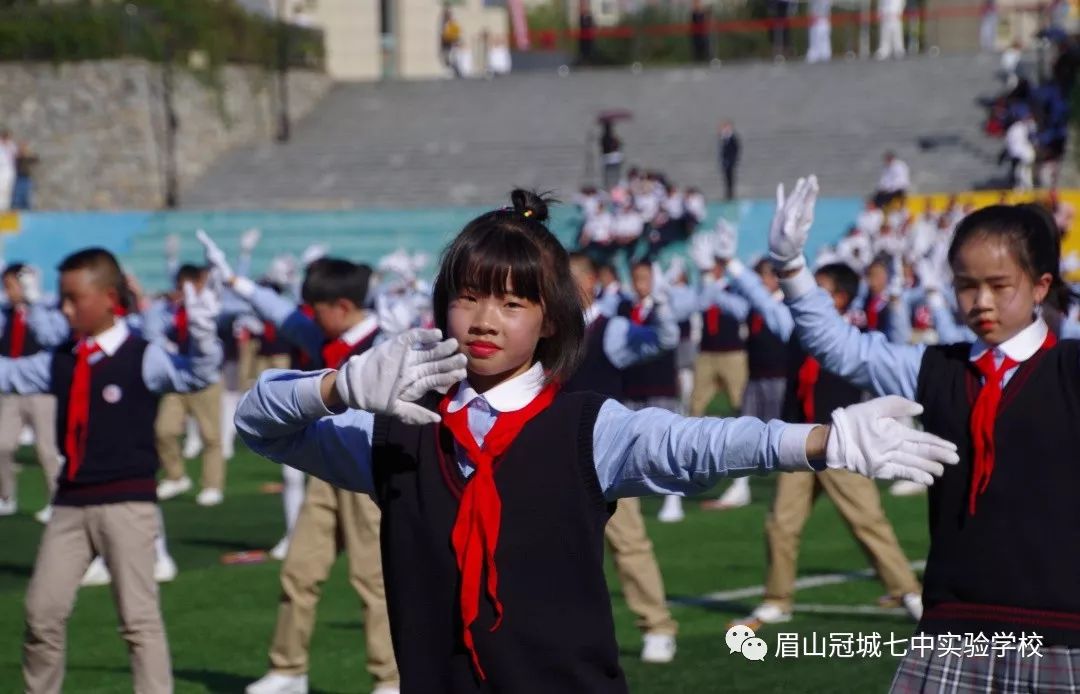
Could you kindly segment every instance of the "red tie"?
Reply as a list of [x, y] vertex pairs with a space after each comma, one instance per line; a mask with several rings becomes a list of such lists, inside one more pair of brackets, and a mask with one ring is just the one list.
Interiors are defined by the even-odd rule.
[[642, 313], [642, 304], [637, 304], [633, 306], [631, 311], [630, 318], [631, 322], [636, 325], [641, 325], [645, 322]]
[[798, 371], [798, 382], [796, 395], [802, 405], [805, 423], [815, 423], [815, 386], [820, 374], [820, 366], [818, 361], [808, 355]]
[[22, 356], [25, 344], [26, 330], [25, 310], [21, 307], [16, 307], [12, 313], [10, 352], [9, 357], [16, 358]]
[[764, 326], [764, 321], [762, 315], [757, 313], [752, 313], [749, 328], [750, 334], [755, 335], [760, 334]]
[[[974, 516], [976, 509], [976, 500], [987, 488], [993, 471], [995, 459], [995, 445], [994, 434], [995, 422], [1002, 395], [1002, 380], [1005, 373], [1019, 363], [1005, 355], [1000, 367], [995, 367], [993, 350], [989, 349], [974, 363], [985, 379], [982, 387], [978, 394], [972, 410], [970, 425], [974, 448], [973, 468], [971, 486], [969, 492], [969, 514]], [[1049, 332], [1039, 351], [1052, 347], [1056, 342], [1056, 337]]]
[[494, 462], [505, 453], [526, 423], [549, 406], [557, 393], [559, 387], [551, 382], [530, 403], [520, 410], [499, 414], [492, 428], [484, 438], [483, 448], [478, 445], [468, 426], [468, 406], [451, 413], [449, 407], [459, 386], [452, 388], [438, 405], [443, 425], [447, 427], [475, 469], [462, 494], [452, 533], [452, 543], [461, 577], [460, 606], [463, 622], [463, 638], [479, 677], [486, 680], [478, 658], [470, 628], [478, 616], [482, 571], [487, 568], [487, 594], [493, 605], [496, 616], [491, 632], [500, 627], [503, 611], [497, 593], [498, 578], [494, 558], [500, 529], [501, 501], [494, 479]]
[[884, 299], [879, 296], [871, 299], [867, 305], [866, 318], [867, 328], [872, 331], [878, 329], [880, 314], [884, 306]]
[[325, 343], [322, 349], [322, 356], [324, 367], [336, 369], [348, 358], [354, 346], [339, 338], [338, 339]]
[[186, 308], [182, 306], [175, 312], [174, 325], [176, 332], [178, 345], [182, 345], [186, 343], [188, 338], [188, 318]]
[[268, 345], [276, 341], [276, 326], [272, 323], [266, 320], [263, 324], [263, 341]]
[[89, 420], [89, 409], [91, 370], [88, 358], [93, 354], [100, 351], [100, 347], [84, 340], [79, 342], [77, 349], [77, 356], [68, 400], [65, 440], [65, 451], [68, 461], [67, 475], [70, 482], [74, 480], [85, 454]]
[[720, 323], [721, 309], [717, 306], [713, 305], [705, 312], [706, 330], [709, 335], [715, 335], [719, 333], [720, 327]]

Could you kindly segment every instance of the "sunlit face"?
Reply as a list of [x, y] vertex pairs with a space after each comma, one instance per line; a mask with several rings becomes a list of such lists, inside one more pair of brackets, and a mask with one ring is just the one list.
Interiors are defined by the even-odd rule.
[[467, 371], [474, 386], [480, 385], [477, 381], [487, 381], [488, 387], [525, 372], [532, 366], [538, 342], [542, 337], [550, 337], [553, 332], [545, 323], [542, 305], [516, 295], [508, 279], [505, 293], [500, 296], [463, 289], [449, 302], [447, 321], [449, 336], [457, 339], [467, 359]]
[[886, 268], [880, 264], [874, 263], [867, 270], [866, 277], [867, 285], [872, 295], [880, 294], [884, 292], [888, 283], [888, 274]]
[[961, 312], [968, 327], [988, 344], [997, 345], [1013, 337], [1033, 321], [1035, 306], [1045, 301], [1052, 279], [1050, 273], [1045, 273], [1035, 281], [1022, 269], [1005, 243], [994, 239], [986, 240], [977, 238], [966, 242], [958, 249], [952, 265], [956, 295]]
[[92, 269], [84, 269], [64, 271], [60, 277], [61, 310], [68, 322], [73, 333], [80, 336], [92, 336], [98, 334], [112, 325], [115, 319], [115, 309], [119, 302], [118, 292], [112, 288], [103, 288]]
[[633, 288], [639, 299], [643, 299], [651, 294], [653, 290], [653, 274], [650, 267], [644, 265], [640, 265], [633, 268], [631, 276]]
[[22, 303], [24, 298], [21, 286], [15, 273], [11, 273], [3, 276], [3, 285], [5, 293], [9, 301], [12, 305]]
[[591, 270], [588, 263], [578, 259], [573, 259], [570, 263], [570, 268], [571, 274], [578, 287], [582, 300], [584, 306], [589, 306], [594, 300], [597, 281], [597, 277]]
[[352, 302], [345, 299], [340, 299], [332, 301], [320, 301], [310, 304], [313, 311], [313, 321], [326, 336], [332, 339], [338, 338], [348, 330], [356, 323], [355, 316], [356, 307]]
[[826, 290], [834, 301], [834, 305], [837, 311], [841, 313], [845, 312], [850, 302], [850, 298], [846, 292], [838, 290], [835, 282], [832, 277], [823, 274], [819, 274], [815, 276], [818, 286]]

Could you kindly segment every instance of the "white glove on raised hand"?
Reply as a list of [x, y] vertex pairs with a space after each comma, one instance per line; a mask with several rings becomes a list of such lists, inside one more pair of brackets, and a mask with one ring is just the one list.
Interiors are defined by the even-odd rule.
[[261, 231], [257, 228], [252, 228], [247, 230], [241, 235], [240, 244], [241, 252], [246, 255], [250, 255], [253, 251], [261, 238]]
[[29, 305], [33, 305], [41, 302], [43, 295], [41, 287], [40, 275], [36, 269], [26, 265], [17, 275], [17, 279], [21, 289], [23, 297], [23, 301]]
[[229, 282], [235, 279], [235, 274], [227, 260], [225, 253], [221, 250], [209, 235], [204, 230], [200, 229], [196, 231], [196, 237], [203, 247], [206, 261], [220, 276], [223, 281]]
[[916, 272], [921, 287], [927, 292], [941, 292], [941, 284], [939, 275], [931, 263], [925, 259], [920, 261], [916, 266]]
[[[408, 424], [421, 425], [440, 421], [440, 415], [413, 402], [431, 390], [448, 387], [465, 378], [466, 356], [458, 352], [458, 343], [454, 338], [443, 340], [439, 329], [411, 329], [361, 354], [352, 357], [339, 369], [336, 381], [336, 393], [348, 407], [379, 414], [386, 414]], [[436, 343], [431, 349], [416, 347]]]
[[903, 261], [898, 254], [893, 256], [892, 260], [891, 275], [887, 289], [887, 291], [891, 299], [898, 299], [902, 297], [904, 292], [904, 280]]
[[772, 221], [769, 235], [770, 257], [775, 266], [781, 271], [797, 270], [805, 266], [803, 252], [813, 220], [818, 188], [816, 176], [812, 175], [807, 178], [799, 178], [790, 196], [785, 197], [783, 183], [777, 186], [777, 208]]
[[714, 252], [715, 256], [724, 261], [729, 261], [735, 258], [738, 243], [737, 232], [726, 220], [721, 220], [715, 233]]
[[903, 423], [898, 419], [920, 415], [924, 409], [921, 405], [898, 396], [886, 396], [836, 410], [831, 415], [832, 427], [827, 443], [826, 463], [829, 468], [847, 470], [875, 479], [905, 479], [928, 485], [944, 473], [944, 464], [956, 464], [959, 460], [956, 444], [926, 432], [917, 430]]
[[325, 244], [317, 243], [309, 246], [304, 250], [301, 259], [301, 265], [305, 268], [313, 262], [325, 256], [329, 249]]
[[207, 351], [208, 346], [218, 339], [217, 330], [217, 319], [220, 313], [221, 306], [217, 295], [207, 286], [198, 291], [191, 282], [185, 282], [183, 286], [184, 300], [184, 307], [187, 313], [188, 329], [192, 340], [199, 346], [201, 351]]
[[180, 251], [180, 239], [178, 235], [174, 234], [170, 234], [165, 239], [165, 251], [166, 259], [171, 261], [178, 259]]
[[699, 271], [704, 272], [711, 271], [715, 266], [714, 238], [712, 232], [706, 233], [699, 233], [694, 236], [691, 242], [690, 255]]

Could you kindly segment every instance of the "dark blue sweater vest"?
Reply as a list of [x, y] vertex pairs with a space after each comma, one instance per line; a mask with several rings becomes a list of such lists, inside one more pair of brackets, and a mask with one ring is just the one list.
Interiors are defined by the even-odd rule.
[[[156, 501], [155, 477], [159, 463], [155, 440], [154, 426], [160, 396], [147, 388], [142, 375], [143, 357], [148, 344], [143, 338], [131, 335], [111, 357], [104, 357], [91, 365], [89, 420], [85, 456], [73, 481], [68, 478], [68, 462], [61, 468], [54, 504], [76, 506], [127, 501]], [[54, 351], [51, 366], [51, 389], [57, 400], [57, 440], [62, 450], [65, 444], [69, 396], [76, 358], [72, 341]]]
[[[488, 597], [481, 596], [479, 617], [471, 630], [487, 681], [478, 681], [461, 639], [458, 571], [450, 538], [465, 480], [460, 473], [449, 433], [435, 426], [410, 426], [380, 415], [375, 418], [373, 442], [375, 497], [382, 510], [381, 545], [391, 631], [403, 691], [427, 694], [470, 694], [480, 692], [614, 694], [628, 691], [619, 662], [609, 595], [604, 577], [604, 527], [615, 506], [604, 500], [595, 472], [592, 451], [593, 427], [604, 398], [592, 393], [560, 393], [552, 404], [526, 425], [505, 455], [496, 461], [495, 479], [502, 502], [501, 530], [495, 556], [499, 573], [498, 594], [505, 611], [500, 629], [492, 633], [493, 613]], [[429, 397], [425, 405], [435, 409], [437, 398]]]
[[928, 633], [1005, 632], [1035, 632], [1043, 636], [1043, 644], [1080, 647], [1080, 506], [1076, 495], [1080, 487], [1080, 342], [1070, 340], [1038, 353], [1020, 366], [1004, 388], [995, 426], [995, 463], [987, 490], [978, 497], [974, 517], [967, 512], [973, 450], [969, 424], [974, 401], [981, 387], [978, 373], [969, 361], [970, 343], [930, 347], [924, 355], [918, 378], [917, 400], [926, 407], [921, 420], [926, 430], [959, 444], [960, 464], [946, 467], [945, 474], [930, 488], [929, 499], [931, 545], [924, 580], [925, 615], [919, 627]]
[[604, 336], [608, 323], [608, 317], [600, 316], [586, 328], [586, 350], [584, 358], [575, 373], [563, 386], [564, 392], [591, 391], [620, 401], [623, 396], [623, 373], [608, 359], [603, 347]]

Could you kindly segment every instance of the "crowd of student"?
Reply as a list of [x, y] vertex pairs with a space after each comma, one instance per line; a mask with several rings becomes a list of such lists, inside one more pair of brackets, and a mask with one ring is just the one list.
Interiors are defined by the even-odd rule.
[[[870, 201], [845, 236], [810, 263], [803, 255], [818, 190], [813, 176], [778, 194], [768, 257], [739, 260], [737, 230], [725, 221], [706, 231], [704, 198], [653, 173], [633, 172], [608, 194], [582, 190], [581, 250], [567, 253], [546, 227], [546, 201], [516, 190], [510, 205], [472, 220], [444, 252], [433, 285], [421, 280], [428, 258], [400, 251], [367, 266], [311, 249], [299, 263], [277, 258], [261, 278], [248, 276], [259, 232], [248, 232], [232, 260], [202, 231], [205, 265], [178, 265], [172, 241], [175, 290], [150, 300], [103, 249], [80, 250], [61, 263], [58, 300], [47, 302], [34, 269], [13, 263], [2, 272], [7, 299], [0, 348], [0, 514], [17, 512], [12, 456], [22, 422], [32, 426], [53, 502], [37, 514], [47, 524], [27, 597], [24, 675], [28, 692], [57, 692], [63, 683], [66, 621], [80, 583], [112, 582], [138, 692], [171, 691], [171, 666], [155, 581], [176, 577], [157, 503], [191, 491], [179, 441], [191, 418], [201, 440], [203, 469], [196, 501], [204, 507], [227, 502], [225, 469], [238, 433], [252, 451], [282, 464], [284, 536], [271, 553], [281, 561], [281, 595], [266, 676], [248, 687], [251, 694], [306, 692], [310, 641], [320, 589], [340, 551], [364, 606], [365, 654], [376, 691], [626, 691], [601, 566], [606, 544], [642, 633], [641, 660], [661, 664], [675, 659], [677, 631], [637, 497], [664, 494], [660, 521], [682, 520], [682, 499], [731, 476], [734, 484], [704, 507], [725, 510], [750, 503], [749, 475], [782, 472], [766, 523], [767, 559], [765, 600], [742, 623], [758, 626], [791, 620], [800, 535], [819, 488], [835, 503], [888, 591], [882, 601], [904, 607], [924, 632], [941, 633], [967, 626], [1044, 631], [1057, 675], [1018, 660], [971, 677], [1031, 684], [1072, 672], [1080, 631], [1073, 564], [1056, 554], [1044, 528], [1080, 528], [1067, 493], [1076, 466], [1054, 464], [1075, 442], [1079, 323], [1060, 275], [1060, 244], [1070, 211], [1029, 206], [911, 211]], [[930, 484], [932, 546], [922, 586], [899, 546], [871, 478], [896, 480], [895, 493], [923, 493]], [[975, 668], [975, 663], [908, 656], [897, 675], [896, 691], [920, 691], [946, 668]], [[703, 417], [720, 391], [741, 418]], [[688, 254], [660, 267], [659, 252], [683, 240]], [[1002, 542], [1022, 560], [1005, 566], [990, 556]], [[1027, 431], [1043, 431], [1035, 458], [1026, 455]], [[909, 426], [920, 412], [925, 432]]]

